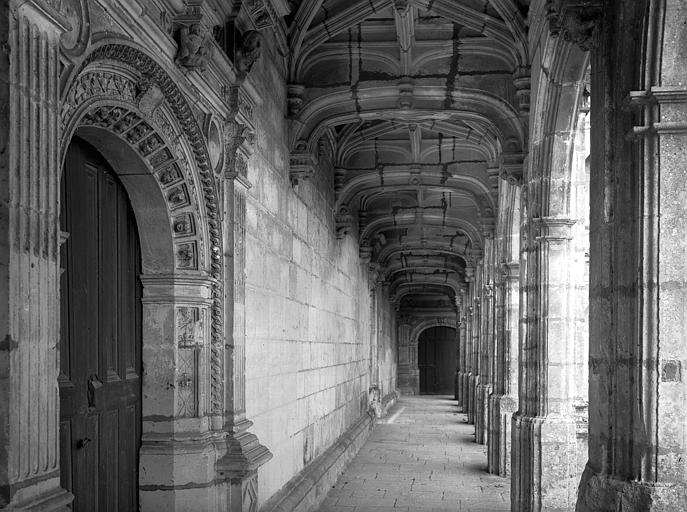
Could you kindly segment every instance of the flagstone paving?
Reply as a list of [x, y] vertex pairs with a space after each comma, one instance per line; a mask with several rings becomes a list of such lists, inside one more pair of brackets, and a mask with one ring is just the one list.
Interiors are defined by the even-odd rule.
[[466, 415], [461, 413], [455, 401], [449, 396], [420, 396], [416, 397], [402, 397], [390, 411], [386, 418], [377, 423], [369, 439], [331, 490], [318, 512], [396, 512], [407, 511], [440, 512], [449, 511], [472, 512], [510, 512], [510, 479], [490, 475], [486, 469], [486, 446], [474, 443], [474, 426], [466, 423]]

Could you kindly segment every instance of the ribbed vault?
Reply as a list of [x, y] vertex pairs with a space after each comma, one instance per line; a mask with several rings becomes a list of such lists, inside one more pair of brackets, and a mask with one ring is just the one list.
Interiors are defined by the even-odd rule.
[[466, 268], [474, 267], [482, 256], [486, 238], [492, 237], [498, 210], [499, 178], [519, 181], [527, 142], [527, 115], [529, 108], [529, 73], [525, 17], [529, 2], [510, 0], [301, 0], [294, 3], [290, 20], [289, 108], [293, 182], [297, 183], [316, 170], [323, 145], [332, 148], [328, 160], [334, 167], [335, 212], [339, 236], [357, 236], [361, 258], [370, 263], [390, 285], [390, 293], [403, 309], [452, 308], [465, 283]]

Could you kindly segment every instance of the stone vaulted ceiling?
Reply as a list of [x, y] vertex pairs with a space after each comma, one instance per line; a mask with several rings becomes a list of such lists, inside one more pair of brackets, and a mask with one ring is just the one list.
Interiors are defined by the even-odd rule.
[[450, 304], [465, 281], [466, 269], [474, 266], [494, 229], [500, 177], [516, 182], [521, 177], [526, 141], [529, 101], [529, 76], [525, 19], [528, 2], [503, 0], [301, 0], [293, 2], [290, 18], [289, 115], [291, 122], [292, 180], [297, 184], [316, 163], [324, 145], [330, 148], [330, 160], [334, 167], [335, 212], [339, 237], [357, 233], [362, 259], [370, 261], [390, 284], [390, 293], [403, 305]]

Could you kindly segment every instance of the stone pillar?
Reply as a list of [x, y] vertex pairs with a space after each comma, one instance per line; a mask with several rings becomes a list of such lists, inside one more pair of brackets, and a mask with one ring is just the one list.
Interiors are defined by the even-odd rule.
[[512, 415], [516, 412], [518, 403], [517, 391], [518, 387], [518, 370], [519, 282], [519, 262], [511, 262], [502, 265], [496, 289], [497, 315], [496, 382], [494, 392], [490, 399], [490, 411], [491, 417], [488, 444], [488, 468], [491, 473], [505, 476], [510, 474], [511, 460], [511, 427]]
[[463, 412], [469, 415], [471, 405], [470, 392], [470, 384], [473, 370], [472, 363], [472, 352], [473, 340], [472, 331], [474, 320], [474, 304], [473, 300], [474, 278], [474, 268], [470, 267], [466, 267], [466, 282], [468, 286], [464, 307], [466, 312], [465, 343], [464, 365], [465, 371], [463, 377], [461, 401], [462, 403]]
[[457, 394], [456, 399], [464, 413], [466, 409], [466, 405], [464, 397], [465, 382], [467, 378], [467, 360], [466, 356], [467, 350], [467, 336], [469, 308], [467, 302], [468, 301], [467, 294], [465, 289], [461, 289], [460, 296], [460, 306], [458, 310], [458, 341], [459, 345], [458, 354], [457, 381]]
[[456, 370], [454, 386], [454, 398], [461, 406], [461, 382], [464, 371], [464, 353], [465, 349], [464, 336], [465, 325], [464, 312], [464, 307], [465, 295], [462, 289], [455, 299], [457, 320], [456, 323]]
[[521, 374], [519, 410], [513, 417], [513, 462], [511, 498], [514, 510], [531, 511], [556, 509], [570, 510], [575, 500], [579, 467], [577, 455], [577, 421], [573, 414], [579, 387], [585, 385], [575, 380], [578, 370], [575, 359], [574, 334], [568, 327], [572, 321], [570, 304], [573, 278], [570, 274], [572, 257], [572, 228], [576, 222], [570, 218], [530, 218], [528, 243], [524, 249], [528, 252], [527, 296], [523, 358], [520, 362], [525, 371]]
[[489, 425], [489, 398], [493, 390], [494, 369], [493, 364], [495, 359], [494, 330], [494, 293], [492, 279], [492, 260], [494, 249], [494, 240], [492, 236], [486, 240], [485, 249], [485, 259], [482, 265], [482, 284], [480, 290], [480, 309], [481, 315], [480, 336], [479, 371], [480, 380], [476, 390], [476, 413], [475, 428], [476, 442], [480, 444], [486, 444]]
[[687, 17], [687, 4], [682, 0], [618, 3], [604, 11], [601, 45], [592, 52], [592, 89], [591, 238], [589, 459], [580, 485], [577, 511], [667, 512], [687, 509], [687, 442], [684, 429], [687, 424], [687, 388], [683, 366], [687, 361], [687, 345], [685, 341], [687, 292], [686, 225], [687, 183], [685, 179], [685, 147], [687, 140], [687, 62], [684, 22]]
[[143, 419], [140, 455], [140, 510], [150, 511], [157, 510], [180, 511], [195, 507], [213, 509], [216, 498], [216, 478], [214, 464], [217, 442], [221, 440], [221, 434], [212, 432], [208, 419], [211, 413], [210, 392], [210, 325], [213, 281], [210, 277], [185, 275], [141, 275], [143, 288], [142, 305], [142, 334], [145, 341], [142, 350], [143, 371], [142, 380], [142, 405], [145, 415]]
[[252, 135], [246, 126], [236, 122], [229, 122], [226, 127], [227, 143], [227, 163], [223, 183], [223, 233], [224, 253], [222, 258], [224, 283], [224, 326], [226, 341], [224, 356], [224, 426], [226, 452], [217, 463], [218, 477], [227, 484], [227, 510], [231, 512], [254, 512], [257, 508], [258, 484], [257, 469], [272, 457], [270, 451], [260, 444], [256, 436], [248, 431], [253, 423], [246, 418], [245, 397], [245, 237], [246, 193], [250, 185], [247, 176], [248, 151]]
[[47, 2], [36, 0], [13, 0], [0, 5], [0, 33], [2, 37], [0, 52], [0, 508], [7, 507], [12, 510], [47, 511], [66, 510], [73, 497], [60, 486], [59, 421], [59, 398], [58, 385], [60, 316], [59, 293], [59, 142], [60, 138], [59, 110], [60, 36], [68, 27], [66, 20]]
[[481, 263], [475, 273], [475, 278], [472, 284], [472, 296], [473, 310], [471, 330], [472, 341], [471, 346], [471, 351], [469, 355], [471, 363], [471, 370], [469, 378], [469, 393], [468, 416], [468, 422], [474, 424], [476, 420], [477, 406], [477, 391], [480, 381], [480, 347], [481, 313], [481, 302], [480, 298], [481, 284]]

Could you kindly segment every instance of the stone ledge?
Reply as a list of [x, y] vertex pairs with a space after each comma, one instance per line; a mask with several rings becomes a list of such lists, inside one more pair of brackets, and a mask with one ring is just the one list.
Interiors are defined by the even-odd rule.
[[307, 512], [315, 509], [326, 497], [329, 491], [348, 464], [367, 440], [373, 426], [373, 420], [370, 415], [365, 414], [355, 423], [328, 449], [313, 461], [285, 485], [260, 508], [260, 512]]

